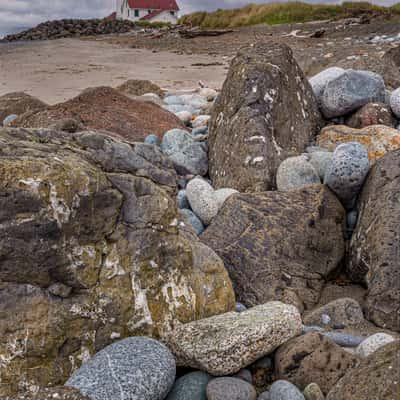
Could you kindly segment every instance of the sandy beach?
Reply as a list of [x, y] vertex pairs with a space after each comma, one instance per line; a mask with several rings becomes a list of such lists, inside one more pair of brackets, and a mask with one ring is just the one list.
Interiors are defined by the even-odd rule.
[[[0, 96], [10, 92], [23, 91], [37, 97], [51, 105], [74, 97], [87, 87], [100, 86], [116, 86], [129, 79], [143, 79], [150, 80], [164, 88], [189, 89], [197, 87], [200, 80], [211, 88], [219, 88], [224, 80], [229, 59], [205, 55], [180, 55], [172, 52], [130, 48], [95, 40], [88, 41], [76, 39], [62, 39], [53, 41], [31, 42], [12, 44], [0, 44]], [[223, 65], [209, 65], [217, 63]]]

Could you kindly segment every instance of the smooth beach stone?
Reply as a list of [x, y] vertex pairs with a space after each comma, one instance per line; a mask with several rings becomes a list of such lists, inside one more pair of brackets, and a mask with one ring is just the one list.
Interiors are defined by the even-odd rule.
[[390, 98], [390, 106], [393, 112], [396, 116], [398, 118], [400, 118], [400, 88], [397, 89], [391, 93]]
[[320, 102], [325, 89], [329, 82], [330, 82], [343, 74], [346, 71], [342, 68], [336, 67], [331, 67], [324, 70], [310, 78], [309, 81], [316, 97], [317, 97], [318, 101]]
[[321, 101], [322, 105], [322, 112], [326, 118], [330, 118], [344, 116], [360, 108], [366, 104], [372, 102], [384, 102], [386, 96], [384, 79], [379, 75], [370, 71], [348, 70], [336, 78], [330, 81], [325, 88]]
[[191, 225], [197, 235], [199, 235], [203, 232], [205, 228], [203, 223], [202, 222], [191, 210], [187, 209], [180, 209], [179, 211], [180, 215], [184, 221], [184, 223], [187, 223]]
[[192, 122], [192, 127], [194, 128], [203, 127], [207, 126], [209, 121], [211, 117], [208, 115], [199, 115], [199, 116], [195, 118]]
[[333, 153], [332, 152], [322, 151], [314, 151], [310, 153], [309, 159], [309, 163], [314, 167], [318, 174], [321, 180], [323, 180], [325, 176], [326, 172], [329, 168], [329, 167], [332, 162]]
[[235, 378], [241, 379], [251, 384], [252, 382], [252, 374], [250, 370], [246, 369], [243, 369], [234, 375], [232, 376]]
[[323, 332], [322, 334], [330, 339], [338, 345], [344, 347], [357, 347], [365, 338], [363, 337], [345, 333], [335, 332]]
[[305, 388], [303, 393], [306, 400], [323, 400], [326, 398], [325, 397], [317, 383], [311, 383]]
[[153, 134], [152, 134], [150, 135], [149, 135], [145, 138], [144, 143], [147, 144], [154, 145], [158, 145], [159, 143], [159, 139], [157, 135]]
[[208, 384], [212, 378], [210, 375], [205, 372], [201, 371], [196, 371], [185, 375], [179, 378], [175, 383], [166, 400], [207, 400], [206, 390]]
[[299, 189], [314, 184], [320, 184], [321, 180], [318, 173], [312, 164], [308, 160], [307, 156], [298, 156], [296, 157], [292, 157], [285, 160], [281, 163], [277, 171], [276, 181], [278, 190], [281, 191], [286, 191]]
[[257, 393], [253, 386], [244, 380], [230, 377], [223, 377], [214, 379], [208, 384], [207, 389], [207, 399], [210, 400], [257, 400]]
[[228, 188], [223, 188], [215, 191], [214, 192], [214, 197], [218, 205], [219, 210], [220, 209], [228, 198], [234, 194], [239, 193], [237, 190]]
[[247, 310], [247, 307], [241, 303], [239, 302], [237, 302], [235, 306], [236, 313], [237, 312], [242, 312]]
[[190, 209], [190, 205], [188, 200], [186, 190], [184, 189], [180, 189], [177, 195], [177, 204], [179, 209]]
[[324, 182], [338, 197], [346, 208], [352, 208], [355, 199], [361, 189], [369, 170], [369, 162], [368, 153], [364, 146], [356, 142], [351, 142], [339, 145], [333, 154], [332, 161], [325, 175]]
[[15, 114], [12, 114], [8, 116], [3, 120], [3, 126], [5, 127], [11, 124], [12, 122], [18, 118], [19, 117]]
[[269, 400], [271, 399], [270, 395], [268, 391], [266, 391], [262, 393], [257, 397], [257, 400]]
[[363, 358], [367, 357], [376, 351], [380, 348], [396, 340], [393, 336], [385, 333], [377, 333], [367, 338], [357, 347], [356, 352], [357, 355]]
[[164, 400], [174, 383], [176, 371], [175, 359], [168, 349], [161, 343], [153, 339], [142, 337], [132, 337], [114, 343], [106, 347], [85, 363], [72, 375], [65, 385], [79, 390], [93, 400], [105, 400], [125, 398], [132, 400]]
[[301, 392], [296, 386], [289, 382], [284, 380], [279, 380], [274, 382], [269, 391], [270, 400], [306, 400]]
[[201, 127], [193, 128], [192, 133], [193, 136], [204, 135], [208, 133], [208, 127], [206, 126], [199, 126]]
[[176, 112], [175, 114], [185, 125], [189, 125], [189, 124], [192, 120], [192, 113], [188, 111], [183, 110], [183, 111]]

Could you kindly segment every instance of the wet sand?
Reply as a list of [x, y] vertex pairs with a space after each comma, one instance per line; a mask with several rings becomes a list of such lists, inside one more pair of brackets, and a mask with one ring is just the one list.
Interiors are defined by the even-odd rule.
[[[100, 86], [116, 86], [129, 79], [143, 79], [150, 80], [162, 87], [168, 89], [191, 89], [198, 86], [199, 81], [212, 88], [220, 88], [227, 72], [228, 58], [205, 55], [181, 55], [171, 52], [129, 48], [94, 40], [88, 41], [76, 39], [63, 39], [52, 41], [0, 44], [0, 96], [10, 92], [23, 91], [37, 97], [51, 105], [74, 97], [87, 87]], [[223, 65], [211, 65], [217, 63]]]

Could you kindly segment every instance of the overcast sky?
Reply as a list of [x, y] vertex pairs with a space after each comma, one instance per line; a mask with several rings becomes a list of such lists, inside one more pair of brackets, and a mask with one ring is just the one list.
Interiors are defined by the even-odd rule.
[[[103, 17], [111, 13], [115, 7], [115, 0], [0, 0], [0, 35], [22, 27], [33, 26], [43, 21], [47, 20], [73, 17], [76, 18], [82, 18]], [[271, 1], [265, 0], [177, 0], [183, 13], [199, 10], [211, 10], [217, 8], [239, 7], [249, 3], [265, 3]], [[389, 5], [394, 4], [400, 0], [369, 0], [380, 5]], [[335, 0], [307, 0], [311, 3], [335, 3]]]

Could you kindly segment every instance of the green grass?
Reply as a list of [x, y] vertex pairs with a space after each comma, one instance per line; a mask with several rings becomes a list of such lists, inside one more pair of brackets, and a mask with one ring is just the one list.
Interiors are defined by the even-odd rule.
[[389, 15], [396, 14], [400, 15], [400, 3], [392, 7], [386, 7], [373, 5], [367, 2], [345, 2], [341, 5], [315, 5], [297, 2], [277, 3], [273, 3], [261, 5], [251, 4], [239, 9], [218, 10], [210, 13], [204, 12], [198, 12], [184, 16], [180, 20], [181, 23], [206, 28], [229, 28], [262, 24], [266, 23], [270, 25], [290, 23], [298, 23], [321, 20], [354, 17], [360, 16], [362, 14], [376, 14]]

